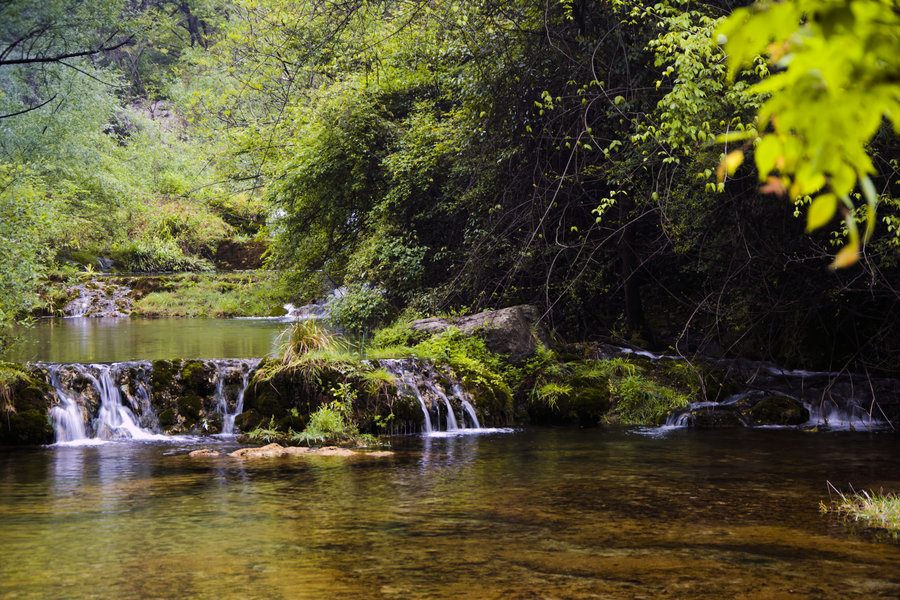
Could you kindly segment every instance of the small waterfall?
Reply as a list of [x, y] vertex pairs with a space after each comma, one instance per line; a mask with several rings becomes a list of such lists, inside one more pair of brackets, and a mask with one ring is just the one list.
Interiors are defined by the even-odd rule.
[[70, 293], [79, 295], [63, 307], [63, 314], [67, 317], [125, 317], [130, 313], [133, 301], [130, 295], [131, 290], [127, 287], [106, 281], [92, 279], [89, 283], [76, 285], [69, 289]]
[[50, 382], [56, 391], [60, 404], [51, 408], [50, 414], [57, 442], [71, 442], [88, 438], [85, 431], [84, 415], [81, 408], [62, 387], [58, 365], [53, 365], [47, 369], [50, 376]]
[[[260, 360], [220, 360], [216, 361], [210, 361], [215, 367], [216, 388], [214, 398], [216, 410], [222, 417], [222, 435], [234, 435], [234, 424], [236, 417], [242, 413], [245, 393], [249, 383], [251, 372], [258, 364]], [[231, 390], [234, 399], [233, 403], [229, 403], [229, 389], [225, 386], [228, 379], [236, 379], [236, 374], [240, 372], [240, 386], [236, 389]]]
[[[426, 434], [442, 431], [453, 432], [481, 429], [471, 397], [460, 384], [448, 379], [432, 367], [411, 359], [379, 360], [379, 365], [398, 379], [400, 391], [416, 398], [422, 411], [424, 424], [423, 429]], [[455, 401], [459, 403], [460, 411], [458, 419], [454, 405]], [[446, 387], [450, 388], [452, 394], [447, 394]]]
[[137, 419], [132, 410], [123, 404], [121, 391], [118, 386], [113, 380], [111, 372], [115, 365], [90, 365], [98, 370], [98, 376], [86, 374], [93, 381], [101, 396], [101, 404], [94, 428], [97, 437], [104, 439], [128, 438], [137, 439], [145, 439], [152, 438], [153, 434], [142, 429], [138, 424]]
[[468, 416], [472, 423], [472, 428], [476, 429], [480, 429], [481, 427], [479, 422], [474, 408], [471, 403], [467, 400], [462, 400], [462, 406], [465, 411], [465, 414]]

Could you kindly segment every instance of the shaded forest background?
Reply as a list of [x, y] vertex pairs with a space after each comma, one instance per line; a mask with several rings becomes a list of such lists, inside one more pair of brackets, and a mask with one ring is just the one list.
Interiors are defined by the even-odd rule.
[[764, 96], [749, 89], [779, 67], [758, 57], [731, 78], [716, 29], [742, 2], [672, 0], [649, 5], [635, 1], [269, 0], [6, 0], [0, 11], [0, 321], [21, 320], [39, 306], [42, 280], [73, 277], [109, 258], [121, 272], [208, 270], [220, 245], [265, 243], [267, 266], [282, 273], [276, 294], [284, 301], [307, 302], [340, 285], [350, 289], [332, 315], [349, 330], [362, 331], [415, 315], [470, 312], [522, 303], [537, 304], [556, 336], [568, 340], [613, 338], [652, 348], [764, 359], [807, 368], [900, 373], [900, 333], [896, 315], [899, 283], [898, 139], [886, 121], [869, 146], [879, 207], [876, 232], [854, 265], [831, 271], [827, 267], [850, 233], [840, 214], [810, 235], [804, 232], [811, 193], [789, 200], [765, 192], [751, 160], [720, 179], [716, 171], [728, 149], [716, 137], [753, 129]]

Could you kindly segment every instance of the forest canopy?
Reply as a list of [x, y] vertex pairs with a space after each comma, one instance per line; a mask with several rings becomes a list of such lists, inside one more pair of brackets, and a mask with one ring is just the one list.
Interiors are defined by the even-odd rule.
[[254, 238], [268, 245], [268, 265], [281, 271], [284, 300], [309, 301], [337, 284], [351, 290], [339, 311], [346, 326], [359, 332], [405, 316], [536, 303], [557, 335], [571, 340], [605, 335], [656, 347], [751, 356], [810, 366], [897, 369], [896, 282], [900, 224], [897, 201], [898, 15], [890, 0], [811, 0], [777, 3], [605, 0], [383, 0], [129, 0], [29, 2], [15, 0], [0, 7], [0, 201], [4, 273], [0, 318], [11, 320], [29, 312], [40, 277], [90, 256], [113, 257], [123, 271], [209, 269], [216, 247], [225, 240]]

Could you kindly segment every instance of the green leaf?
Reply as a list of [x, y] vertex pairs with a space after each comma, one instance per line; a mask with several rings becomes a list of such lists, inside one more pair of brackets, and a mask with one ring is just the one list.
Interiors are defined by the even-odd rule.
[[782, 145], [776, 136], [771, 134], [763, 137], [755, 149], [755, 161], [757, 168], [760, 181], [765, 181], [770, 173], [774, 170], [778, 158], [782, 153]]
[[833, 194], [828, 193], [820, 195], [814, 199], [807, 212], [807, 222], [806, 231], [810, 232], [828, 223], [833, 217], [836, 211], [838, 203], [837, 197]]

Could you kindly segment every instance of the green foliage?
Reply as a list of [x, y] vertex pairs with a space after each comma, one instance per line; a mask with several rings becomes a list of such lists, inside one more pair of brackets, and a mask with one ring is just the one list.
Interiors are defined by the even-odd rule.
[[388, 322], [393, 315], [393, 311], [383, 292], [367, 285], [350, 285], [343, 295], [337, 297], [329, 305], [328, 309], [331, 320], [340, 327], [357, 334], [374, 329]]
[[251, 317], [269, 316], [275, 307], [280, 307], [284, 299], [276, 284], [277, 274], [265, 272], [216, 275], [203, 273], [175, 275], [167, 277], [163, 288], [145, 295], [136, 301], [133, 308], [134, 314], [149, 317], [163, 316], [174, 317], [214, 317], [225, 318], [239, 316]]
[[316, 352], [323, 352], [339, 349], [338, 339], [315, 319], [308, 319], [296, 322], [280, 336], [279, 342], [282, 347], [282, 364], [287, 365], [295, 365]]
[[274, 421], [274, 416], [272, 416], [266, 426], [258, 426], [247, 434], [248, 438], [255, 442], [260, 442], [271, 443], [284, 437], [284, 432], [279, 430]]
[[612, 381], [610, 387], [615, 403], [615, 409], [622, 423], [630, 424], [657, 424], [669, 411], [687, 406], [690, 398], [685, 394], [660, 384], [646, 376], [635, 374]]
[[483, 341], [479, 337], [464, 334], [454, 327], [449, 327], [441, 334], [435, 335], [412, 348], [413, 355], [447, 369], [453, 377], [470, 389], [477, 389], [506, 398], [511, 398], [512, 391], [507, 381], [508, 367], [499, 356], [488, 351]]
[[50, 211], [44, 204], [46, 198], [26, 171], [18, 170], [0, 163], [0, 271], [3, 275], [0, 281], [0, 350], [4, 349], [9, 341], [4, 332], [6, 328], [17, 320], [37, 302], [37, 285], [46, 268], [46, 263], [53, 253], [46, 247], [55, 230]]
[[809, 231], [829, 223], [842, 203], [849, 241], [832, 264], [836, 267], [848, 266], [857, 260], [860, 242], [851, 194], [858, 185], [867, 204], [865, 242], [874, 229], [878, 194], [869, 177], [877, 171], [867, 148], [885, 119], [890, 119], [896, 132], [900, 132], [900, 84], [895, 77], [900, 65], [897, 48], [900, 43], [900, 18], [893, 3], [886, 0], [800, 0], [792, 2], [760, 2], [752, 7], [739, 9], [720, 27], [720, 35], [729, 53], [729, 74], [766, 53], [776, 73], [753, 87], [753, 92], [766, 98], [758, 111], [760, 137], [754, 134], [756, 167], [762, 181], [770, 180], [766, 189], [787, 195], [793, 201], [819, 193], [807, 212], [807, 227]]

